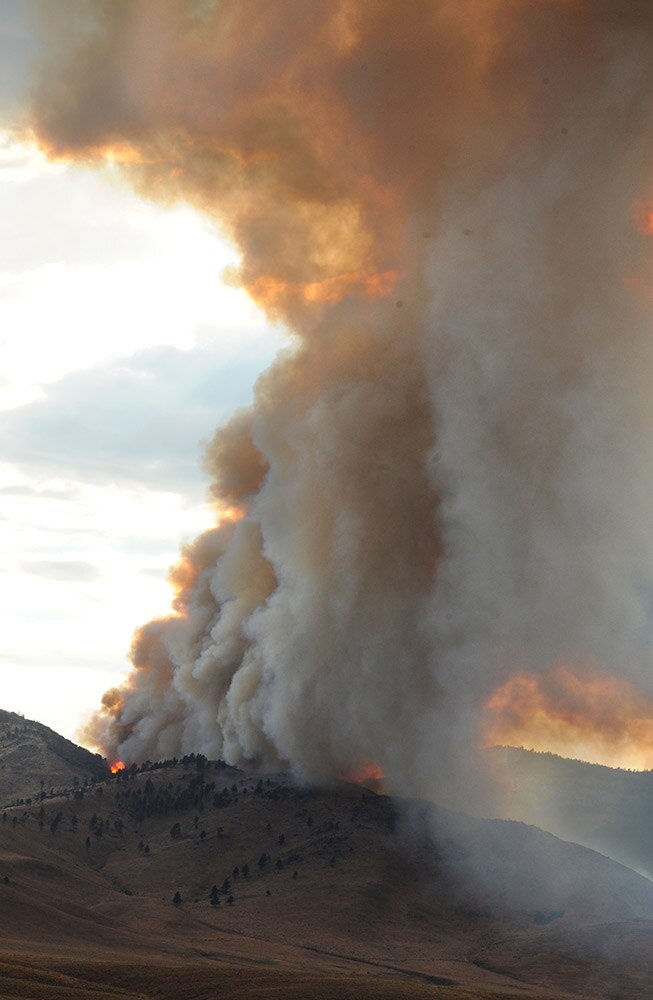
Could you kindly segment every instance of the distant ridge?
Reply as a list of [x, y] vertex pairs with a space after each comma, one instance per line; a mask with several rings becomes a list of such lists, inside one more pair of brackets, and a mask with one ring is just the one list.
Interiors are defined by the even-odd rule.
[[504, 815], [536, 825], [553, 833], [557, 836], [583, 844], [653, 878], [653, 771], [631, 771], [564, 758], [553, 754], [512, 747], [495, 747], [487, 751], [497, 777], [507, 777]]
[[77, 783], [105, 778], [108, 773], [107, 760], [73, 743], [41, 723], [26, 719], [18, 714], [0, 709], [0, 806], [8, 805], [20, 799], [36, 798], [43, 791], [46, 795]]

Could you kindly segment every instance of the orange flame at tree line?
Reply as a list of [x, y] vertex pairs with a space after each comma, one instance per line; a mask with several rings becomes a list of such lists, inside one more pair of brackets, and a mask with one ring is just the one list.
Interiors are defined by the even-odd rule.
[[119, 760], [111, 764], [110, 768], [111, 774], [115, 774], [125, 769], [126, 765], [124, 762]]
[[484, 744], [516, 746], [571, 757], [609, 766], [645, 770], [653, 768], [653, 701], [627, 681], [600, 672], [594, 668], [562, 664], [553, 668], [544, 676], [520, 672], [495, 690], [485, 704]]
[[353, 771], [348, 773], [343, 776], [343, 780], [361, 785], [377, 792], [383, 792], [384, 773], [378, 764], [373, 761], [365, 761]]

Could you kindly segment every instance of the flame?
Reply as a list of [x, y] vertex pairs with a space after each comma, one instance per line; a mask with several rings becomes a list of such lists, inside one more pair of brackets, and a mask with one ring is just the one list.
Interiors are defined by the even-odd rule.
[[119, 773], [117, 772], [124, 770], [126, 766], [125, 762], [118, 760], [111, 764], [110, 769], [111, 773], [114, 774]]
[[496, 689], [485, 704], [484, 742], [486, 746], [497, 745], [520, 746], [609, 766], [643, 770], [653, 768], [653, 701], [627, 681], [599, 672], [596, 668], [560, 664], [543, 676], [521, 672]]
[[370, 760], [362, 763], [355, 770], [344, 775], [343, 780], [364, 786], [374, 791], [379, 792], [383, 791], [384, 774], [381, 768], [376, 762]]

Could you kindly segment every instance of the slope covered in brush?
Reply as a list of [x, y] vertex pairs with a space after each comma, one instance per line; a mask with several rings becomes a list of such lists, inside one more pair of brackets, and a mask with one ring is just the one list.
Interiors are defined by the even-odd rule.
[[[88, 788], [70, 789], [63, 797], [7, 810], [0, 826], [0, 964], [22, 958], [23, 968], [97, 984], [128, 997], [202, 997], [226, 983], [238, 997], [445, 997], [449, 1000], [497, 1000], [506, 996], [636, 1000], [649, 996], [653, 975], [653, 887], [648, 880], [594, 852], [519, 823], [470, 819], [418, 801], [396, 801], [344, 782], [324, 790], [297, 785], [288, 775], [252, 774], [194, 755], [126, 771]], [[48, 995], [39, 985], [29, 996]]]

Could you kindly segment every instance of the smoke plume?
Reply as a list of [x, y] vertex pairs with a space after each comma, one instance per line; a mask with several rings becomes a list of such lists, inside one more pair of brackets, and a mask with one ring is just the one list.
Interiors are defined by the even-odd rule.
[[218, 523], [184, 551], [174, 577], [177, 593], [172, 615], [141, 627], [134, 640], [132, 673], [124, 687], [107, 693], [87, 735], [113, 758], [130, 761], [199, 750], [241, 765], [290, 766], [304, 776], [322, 780], [377, 763], [389, 789], [449, 799], [469, 794], [483, 705], [520, 671], [544, 678], [556, 664], [592, 663], [650, 696], [653, 513], [652, 160], [653, 8], [648, 0], [310, 0], [72, 0], [44, 9], [51, 54], [35, 89], [31, 126], [51, 156], [119, 163], [139, 192], [162, 201], [185, 200], [209, 215], [243, 253], [238, 279], [271, 316], [290, 325], [295, 339], [257, 385], [255, 404], [218, 430], [206, 453]]

